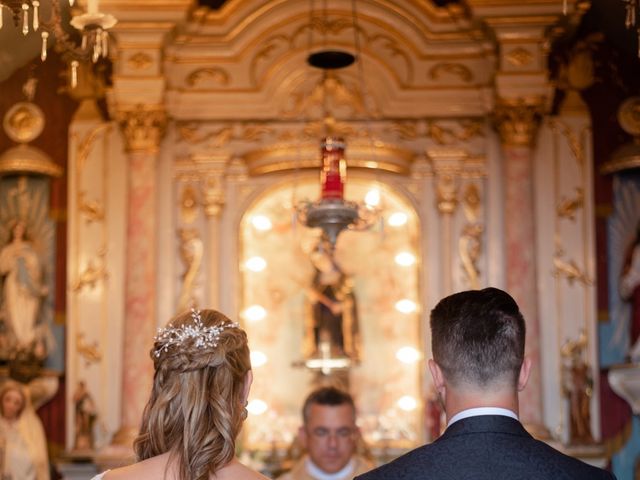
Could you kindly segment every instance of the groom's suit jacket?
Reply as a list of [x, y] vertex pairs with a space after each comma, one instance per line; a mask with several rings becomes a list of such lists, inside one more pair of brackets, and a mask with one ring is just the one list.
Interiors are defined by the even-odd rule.
[[510, 417], [498, 415], [484, 415], [465, 418], [455, 422], [447, 428], [443, 435], [434, 442], [416, 449], [383, 466], [357, 477], [356, 480], [421, 480], [558, 480], [609, 480], [615, 478], [612, 474], [565, 455], [546, 444], [533, 438], [523, 427], [520, 422]]

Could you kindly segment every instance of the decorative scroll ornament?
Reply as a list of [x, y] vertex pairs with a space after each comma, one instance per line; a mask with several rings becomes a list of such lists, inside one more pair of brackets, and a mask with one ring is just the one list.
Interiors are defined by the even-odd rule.
[[102, 248], [98, 254], [99, 260], [91, 259], [89, 260], [86, 267], [79, 275], [76, 281], [72, 285], [71, 289], [75, 292], [80, 292], [86, 287], [95, 288], [97, 284], [107, 278], [108, 278], [108, 272], [106, 266], [105, 258], [107, 253], [106, 248]]
[[104, 218], [104, 209], [100, 202], [96, 201], [88, 201], [86, 198], [86, 191], [80, 191], [78, 198], [78, 211], [84, 216], [87, 223], [102, 221]]
[[455, 175], [448, 173], [444, 174], [438, 175], [437, 188], [437, 205], [438, 209], [441, 214], [450, 214], [454, 213], [458, 204], [457, 194], [458, 192], [458, 182]]
[[99, 349], [98, 342], [94, 342], [91, 344], [85, 341], [83, 333], [78, 333], [76, 337], [76, 350], [79, 355], [84, 358], [87, 367], [94, 363], [99, 363], [102, 359], [102, 354]]
[[556, 209], [557, 215], [561, 218], [566, 218], [570, 220], [575, 220], [575, 212], [584, 206], [584, 190], [580, 187], [576, 187], [576, 195], [571, 198], [565, 198], [561, 200]]
[[593, 284], [592, 280], [587, 274], [581, 270], [574, 260], [564, 260], [562, 257], [564, 253], [561, 249], [556, 252], [553, 259], [554, 269], [553, 275], [557, 278], [560, 277], [565, 277], [571, 286], [576, 281], [586, 286], [589, 286]]
[[463, 230], [462, 235], [459, 240], [459, 252], [463, 268], [469, 282], [469, 286], [473, 289], [480, 289], [480, 272], [477, 263], [482, 250], [482, 235], [485, 228], [479, 224], [468, 224]]

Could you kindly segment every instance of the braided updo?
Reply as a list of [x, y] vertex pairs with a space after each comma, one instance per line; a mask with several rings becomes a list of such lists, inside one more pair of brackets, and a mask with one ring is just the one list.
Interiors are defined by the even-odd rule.
[[[133, 444], [137, 457], [142, 460], [168, 452], [176, 456], [180, 480], [205, 480], [233, 459], [235, 451], [235, 440], [240, 430], [244, 416], [243, 397], [247, 373], [251, 367], [246, 333], [235, 325], [223, 314], [214, 310], [201, 310], [199, 318], [204, 328], [228, 326], [219, 331], [215, 344], [199, 345], [196, 338], [188, 337], [166, 349], [157, 339], [151, 352], [155, 370], [153, 386], [150, 399], [144, 410], [140, 433]], [[196, 324], [197, 315], [187, 312], [177, 316], [168, 323], [167, 327], [181, 328]]]

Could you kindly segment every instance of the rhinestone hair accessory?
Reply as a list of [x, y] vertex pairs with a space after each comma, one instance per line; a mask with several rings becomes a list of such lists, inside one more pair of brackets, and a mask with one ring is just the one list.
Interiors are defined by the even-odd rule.
[[205, 327], [202, 322], [200, 311], [192, 308], [191, 315], [194, 321], [194, 325], [183, 325], [179, 327], [170, 326], [163, 328], [159, 328], [157, 333], [154, 338], [154, 342], [160, 344], [153, 354], [157, 359], [163, 352], [167, 352], [169, 348], [180, 345], [189, 340], [193, 340], [193, 344], [196, 348], [201, 349], [213, 348], [217, 347], [220, 335], [225, 329], [232, 328], [240, 328], [237, 322]]

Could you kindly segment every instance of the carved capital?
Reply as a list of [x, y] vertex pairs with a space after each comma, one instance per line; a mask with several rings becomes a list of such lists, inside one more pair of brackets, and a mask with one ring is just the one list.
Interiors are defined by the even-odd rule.
[[167, 114], [163, 107], [159, 106], [155, 106], [147, 107], [142, 105], [138, 105], [132, 109], [118, 111], [117, 118], [126, 141], [126, 148], [128, 152], [134, 152], [153, 153], [157, 151], [161, 141], [165, 134], [167, 122]]
[[518, 146], [531, 147], [534, 143], [543, 114], [543, 103], [541, 98], [529, 99], [505, 99], [499, 100], [492, 115], [492, 120], [494, 125], [500, 136], [501, 142], [504, 146]]

